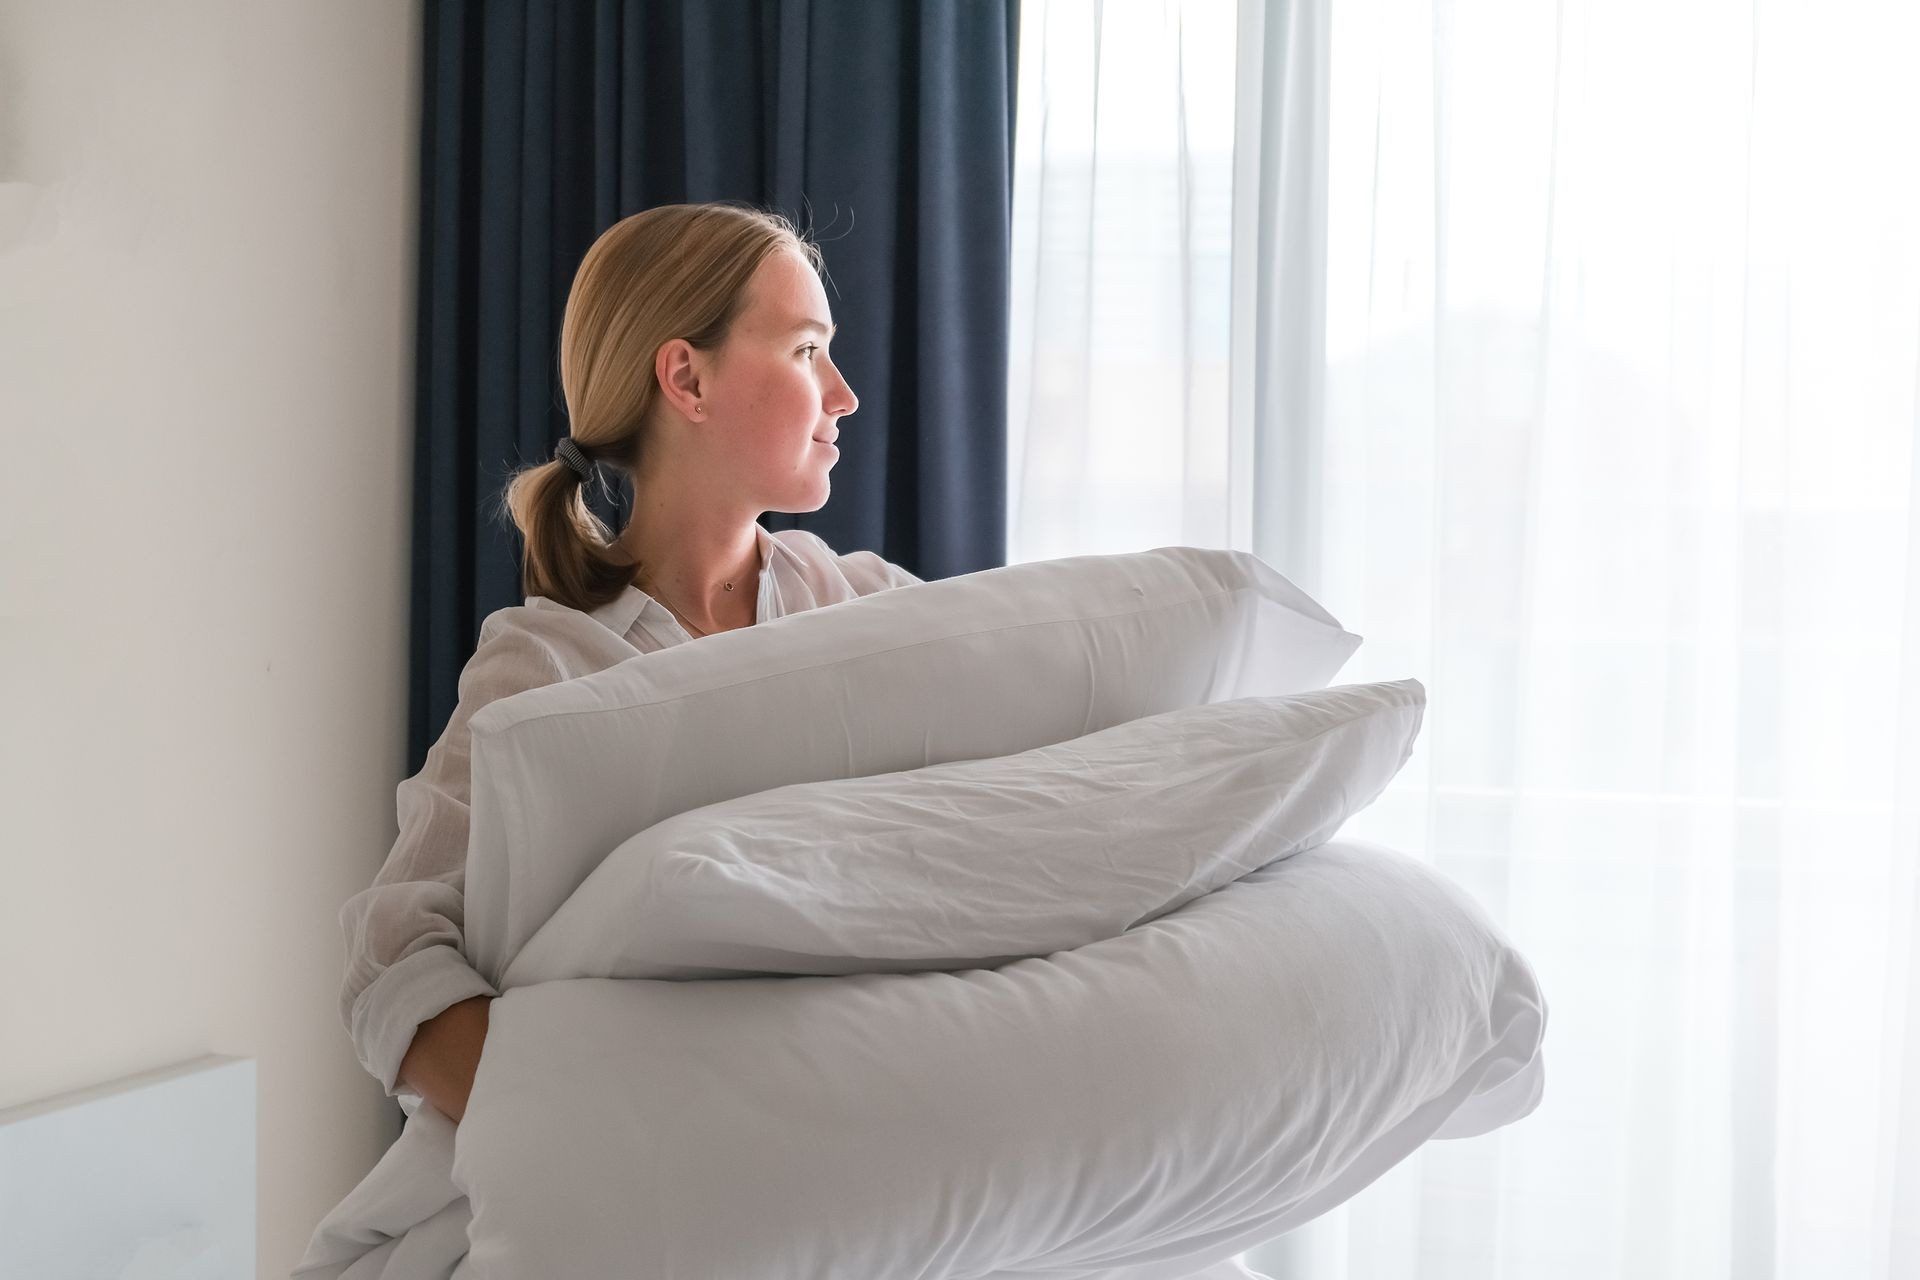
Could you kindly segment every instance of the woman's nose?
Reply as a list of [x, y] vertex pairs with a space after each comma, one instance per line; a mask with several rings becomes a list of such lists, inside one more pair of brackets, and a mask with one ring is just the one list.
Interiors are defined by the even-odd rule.
[[848, 382], [836, 371], [837, 390], [833, 400], [832, 411], [844, 416], [855, 411], [859, 403]]

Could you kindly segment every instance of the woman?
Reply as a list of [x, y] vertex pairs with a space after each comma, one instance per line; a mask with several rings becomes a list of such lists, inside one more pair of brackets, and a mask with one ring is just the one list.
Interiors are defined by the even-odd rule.
[[[339, 1008], [361, 1061], [391, 1095], [414, 1093], [457, 1123], [463, 1115], [486, 1034], [489, 1001], [500, 994], [468, 963], [461, 949], [469, 787], [468, 721], [480, 706], [515, 692], [604, 669], [635, 654], [921, 580], [868, 550], [838, 555], [818, 536], [798, 529], [771, 533], [756, 522], [761, 511], [816, 511], [829, 496], [839, 420], [859, 403], [827, 352], [834, 328], [820, 280], [819, 251], [780, 216], [725, 202], [657, 207], [616, 222], [588, 249], [572, 284], [561, 331], [561, 377], [572, 429], [552, 461], [521, 469], [507, 483], [503, 505], [524, 537], [524, 604], [489, 614], [458, 683], [458, 705], [419, 773], [398, 787], [399, 836], [372, 885], [349, 900], [339, 913], [348, 956]], [[630, 471], [635, 498], [630, 520], [616, 538], [582, 501], [580, 487], [601, 462]]]

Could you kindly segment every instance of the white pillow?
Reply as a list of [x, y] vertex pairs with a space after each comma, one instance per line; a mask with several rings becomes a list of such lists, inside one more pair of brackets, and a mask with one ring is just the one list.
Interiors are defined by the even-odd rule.
[[[1412, 751], [1426, 705], [1423, 685], [1410, 678], [1265, 698], [1243, 698], [1160, 713], [1028, 752], [864, 777], [789, 785], [684, 812], [644, 829], [612, 851], [529, 941], [505, 972], [507, 987], [577, 977], [709, 978], [759, 974], [837, 974], [966, 968], [1062, 951], [1122, 933], [1280, 858], [1322, 843], [1382, 792]], [[515, 870], [515, 884], [543, 876], [536, 864]]]
[[1428, 865], [1385, 847], [1339, 837], [1261, 868], [1154, 921], [1069, 951], [965, 971], [742, 978], [728, 981], [562, 980], [509, 988], [495, 1002], [466, 1113], [453, 1134], [452, 1180], [471, 1207], [462, 1277], [604, 1276], [965, 1280], [1098, 1276], [1170, 1280], [1299, 1226], [1346, 1200], [1432, 1136], [1481, 1132], [1527, 1115], [1542, 1096], [1545, 1004], [1532, 972], [1474, 900]]
[[[1250, 552], [1166, 546], [1149, 551], [1034, 561], [883, 591], [643, 654], [596, 673], [511, 695], [485, 706], [472, 717], [469, 881], [499, 887], [466, 899], [467, 955], [495, 985], [522, 945], [613, 848], [646, 827], [686, 810], [789, 784], [856, 777], [1031, 750], [1163, 711], [1249, 696], [1271, 696], [1324, 688], [1361, 642], [1301, 590]], [[537, 894], [505, 871], [534, 858], [545, 870]]]

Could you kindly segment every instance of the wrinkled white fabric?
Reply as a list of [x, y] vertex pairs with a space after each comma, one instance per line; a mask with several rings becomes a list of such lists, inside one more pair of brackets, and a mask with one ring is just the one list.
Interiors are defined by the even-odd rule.
[[[1390, 850], [1335, 841], [1275, 862], [1117, 935], [991, 967], [961, 963], [952, 970], [673, 982], [622, 973], [578, 978], [620, 917], [555, 930], [552, 981], [524, 984], [487, 967], [500, 986], [466, 1118], [457, 1129], [417, 1098], [400, 1141], [321, 1225], [294, 1276], [359, 1280], [477, 1280], [489, 1276], [618, 1274], [643, 1255], [655, 1275], [797, 1280], [1162, 1280], [1243, 1275], [1232, 1255], [1338, 1205], [1429, 1137], [1479, 1133], [1528, 1113], [1539, 1099], [1544, 1005], [1529, 970], [1473, 903], [1431, 870]], [[485, 813], [515, 814], [551, 788], [546, 773], [479, 768], [509, 722], [577, 729], [588, 720], [552, 714], [646, 675], [711, 663], [740, 678], [776, 629], [784, 662], [843, 657], [799, 643], [873, 629], [898, 642], [941, 627], [927, 608], [973, 590], [928, 584], [925, 597], [888, 596], [734, 635], [496, 702], [472, 727], [472, 835], [479, 839]], [[1138, 691], [1114, 665], [1166, 625], [1155, 611], [1098, 609], [1113, 643], [1042, 647], [998, 706], [1034, 719], [1001, 749], [1065, 741], [1030, 702], [1070, 703]], [[570, 859], [535, 856], [555, 828], [542, 820], [506, 842], [525, 857], [468, 860], [470, 950], [511, 891], [555, 915], [583, 878]], [[1233, 696], [1234, 672], [1284, 657], [1202, 628], [1189, 643], [1158, 637], [1198, 665], [1168, 706]], [[971, 644], [990, 653], [1033, 642], [1033, 617], [1087, 612], [1050, 591], [1010, 592]], [[991, 708], [958, 702], [935, 725], [911, 715], [919, 750], [862, 739], [844, 778], [856, 790], [889, 759], [973, 759], [919, 737], [953, 719], [992, 721]], [[1201, 808], [1173, 857], [1246, 837], [1238, 817]], [[1087, 560], [991, 578], [994, 588], [1031, 576], [1100, 582], [1141, 565]], [[1317, 632], [1316, 689], [1358, 641], [1326, 616]], [[578, 733], [530, 757], [550, 764], [569, 748], [659, 785], [624, 749], [584, 751]], [[684, 785], [664, 807], [659, 796], [598, 852], [702, 800]], [[735, 796], [808, 775], [794, 763], [725, 780]], [[1124, 842], [1163, 842], [1166, 831], [1122, 819], [1112, 826], [1122, 865], [1140, 860]], [[1054, 897], [1068, 907], [1105, 871], [1082, 860]], [[925, 644], [915, 651], [936, 679], [951, 655]], [[1300, 785], [1339, 788], [1360, 783], [1335, 768]], [[608, 721], [623, 725], [651, 702], [621, 700]], [[1113, 723], [1080, 710], [1062, 723]]]
[[[419, 772], [397, 787], [398, 837], [370, 886], [345, 902], [338, 915], [347, 954], [338, 1007], [359, 1059], [390, 1096], [412, 1095], [396, 1077], [418, 1024], [459, 1001], [500, 991], [470, 964], [464, 951], [466, 859], [469, 835], [469, 720], [479, 708], [511, 694], [583, 675], [693, 638], [661, 603], [632, 586], [607, 605], [589, 614], [536, 594], [521, 606], [499, 609], [484, 619], [475, 650], [459, 677], [457, 706]], [[841, 555], [811, 531], [769, 531], [756, 523], [763, 564], [757, 579], [756, 623], [920, 581], [914, 574], [866, 549]]]
[[[640, 1255], [656, 1277], [840, 1280], [1165, 1280], [1190, 1276], [1337, 1206], [1430, 1138], [1476, 1135], [1529, 1114], [1540, 1099], [1545, 1005], [1531, 971], [1470, 898], [1429, 867], [1383, 846], [1338, 839], [1280, 860], [1120, 936], [991, 969], [678, 982], [639, 979], [563, 979], [508, 989], [496, 1003], [467, 1115], [457, 1129], [423, 1102], [383, 1161], [321, 1225], [295, 1277], [406, 1280], [620, 1275]], [[420, 1248], [411, 1221], [440, 1243]]]
[[[1413, 751], [1427, 701], [1423, 685], [1408, 679], [1217, 702], [1143, 717], [1058, 744], [1009, 755], [772, 789], [688, 811], [644, 829], [611, 851], [523, 947], [502, 975], [503, 986], [524, 986], [551, 979], [616, 976], [685, 980], [785, 974], [894, 973], [997, 965], [1112, 938], [1286, 855], [1321, 845], [1382, 792]], [[538, 864], [511, 873], [522, 884], [550, 871]]]
[[[486, 877], [497, 892], [468, 902], [465, 955], [496, 986], [519, 949], [618, 844], [678, 813], [790, 784], [848, 778], [1007, 755], [1056, 744], [1158, 712], [1229, 700], [1323, 689], [1362, 641], [1296, 585], [1248, 552], [1171, 545], [1137, 552], [1001, 566], [868, 596], [725, 633], [501, 700], [476, 712], [470, 725], [472, 803], [466, 874]], [[507, 864], [536, 861], [538, 875], [507, 874]]]

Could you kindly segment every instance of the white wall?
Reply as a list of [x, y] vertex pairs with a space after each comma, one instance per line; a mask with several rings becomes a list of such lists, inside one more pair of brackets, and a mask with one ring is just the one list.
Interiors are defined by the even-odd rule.
[[414, 0], [0, 1], [0, 705], [0, 1108], [212, 1052], [258, 1059], [259, 1275], [285, 1276], [321, 1215], [373, 1164], [400, 1117], [357, 1061], [336, 1010], [339, 904], [370, 881], [394, 837], [394, 786], [403, 774], [420, 20]]

